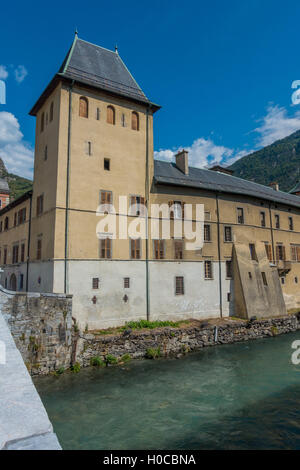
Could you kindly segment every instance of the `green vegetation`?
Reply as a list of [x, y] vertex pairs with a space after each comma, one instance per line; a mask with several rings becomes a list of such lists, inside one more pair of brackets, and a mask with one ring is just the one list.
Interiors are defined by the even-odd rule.
[[81, 367], [79, 363], [80, 362], [75, 362], [71, 367], [71, 369], [70, 367], [71, 372], [77, 373], [79, 372]]
[[105, 367], [106, 364], [105, 363], [99, 356], [94, 356], [96, 357], [92, 357], [90, 361], [91, 366], [100, 367]]
[[128, 362], [132, 359], [131, 358], [130, 354], [126, 353], [128, 354], [124, 354], [120, 359], [119, 362]]
[[161, 352], [160, 347], [156, 348], [148, 348], [146, 352], [146, 358], [151, 359], [155, 359], [161, 356]]
[[107, 354], [109, 355], [106, 355], [105, 359], [107, 364], [116, 364], [118, 363], [118, 359], [114, 356], [111, 354]]
[[32, 189], [32, 185], [33, 185], [32, 181], [14, 174], [7, 174], [6, 179], [9, 185], [10, 191], [10, 198], [11, 200], [16, 199], [21, 196], [28, 191]]
[[228, 168], [234, 170], [234, 176], [266, 185], [275, 182], [279, 183], [279, 189], [283, 191], [290, 191], [297, 183], [300, 179], [299, 169], [300, 149], [300, 131], [297, 131], [286, 138], [279, 140], [268, 146], [258, 151], [244, 157], [238, 160]]
[[279, 335], [278, 334], [279, 332], [277, 327], [276, 326], [272, 326], [271, 329], [273, 336]]
[[127, 323], [126, 324], [122, 329], [125, 330], [129, 328], [134, 329], [142, 329], [146, 328], [151, 329], [162, 327], [176, 327], [180, 326], [180, 324], [187, 322], [185, 321], [181, 321], [176, 322], [168, 321], [156, 321], [140, 320], [138, 321], [131, 321]]

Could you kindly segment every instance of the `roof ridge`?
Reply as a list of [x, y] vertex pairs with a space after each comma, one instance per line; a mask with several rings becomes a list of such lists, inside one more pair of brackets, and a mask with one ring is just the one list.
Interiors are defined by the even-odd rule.
[[86, 43], [96, 47], [99, 48], [100, 48], [107, 51], [117, 55], [119, 55], [114, 51], [104, 47], [90, 42], [80, 38], [78, 38], [78, 40]]

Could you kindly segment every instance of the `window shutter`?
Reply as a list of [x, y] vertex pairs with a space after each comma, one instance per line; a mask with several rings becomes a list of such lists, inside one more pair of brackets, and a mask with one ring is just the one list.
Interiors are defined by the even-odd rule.
[[297, 255], [297, 260], [299, 263], [300, 259], [300, 246], [298, 246], [296, 247]]
[[145, 214], [145, 198], [143, 197], [141, 197], [140, 201], [141, 201], [140, 213], [143, 217]]
[[181, 207], [182, 211], [182, 219], [184, 219], [184, 215], [185, 205], [187, 203], [183, 202], [182, 203]]
[[286, 260], [286, 254], [285, 247], [286, 246], [282, 245], [282, 259], [285, 260]]
[[174, 209], [173, 211], [172, 206], [174, 206], [174, 201], [169, 201], [168, 205], [169, 203], [170, 213], [170, 219], [174, 219]]
[[135, 241], [136, 247], [136, 259], [140, 259], [140, 239], [136, 239]]
[[279, 245], [277, 245], [276, 248], [276, 259], [278, 262], [279, 258]]

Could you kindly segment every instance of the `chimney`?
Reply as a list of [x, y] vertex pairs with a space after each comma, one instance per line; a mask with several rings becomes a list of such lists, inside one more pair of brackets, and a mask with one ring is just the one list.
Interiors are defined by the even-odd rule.
[[274, 190], [277, 191], [279, 191], [279, 184], [277, 182], [273, 182], [268, 185]]
[[188, 151], [187, 151], [183, 149], [180, 151], [175, 155], [176, 163], [177, 168], [182, 171], [185, 175], [188, 175], [189, 173], [188, 160]]

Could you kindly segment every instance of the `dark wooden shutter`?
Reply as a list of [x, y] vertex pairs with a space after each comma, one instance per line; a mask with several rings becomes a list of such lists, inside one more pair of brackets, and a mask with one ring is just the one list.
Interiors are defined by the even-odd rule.
[[297, 260], [299, 263], [300, 259], [300, 246], [297, 246], [296, 248], [297, 256]]
[[286, 252], [285, 247], [286, 246], [282, 245], [282, 259], [285, 260], [286, 260]]
[[171, 209], [174, 204], [174, 201], [169, 201], [168, 206], [169, 204], [170, 212], [170, 219], [174, 219], [174, 211], [175, 210]]

